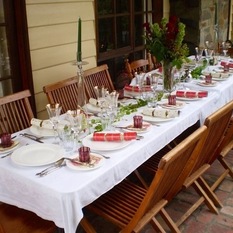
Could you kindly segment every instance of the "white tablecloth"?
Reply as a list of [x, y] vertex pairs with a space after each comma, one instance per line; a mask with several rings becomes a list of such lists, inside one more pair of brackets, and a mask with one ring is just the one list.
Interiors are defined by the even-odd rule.
[[[9, 156], [0, 160], [0, 201], [14, 205], [34, 212], [41, 217], [45, 219], [52, 220], [59, 228], [64, 228], [66, 233], [75, 233], [76, 228], [83, 216], [82, 208], [96, 199], [122, 180], [127, 176], [151, 156], [189, 127], [200, 120], [202, 123], [207, 116], [228, 102], [233, 100], [233, 76], [226, 81], [219, 83], [216, 87], [208, 88], [209, 92], [208, 98], [204, 98], [197, 101], [186, 101], [186, 106], [182, 109], [179, 117], [169, 122], [159, 123], [159, 126], [153, 125], [150, 131], [144, 134], [144, 139], [138, 141], [134, 141], [128, 146], [122, 149], [114, 151], [102, 152], [112, 158], [106, 159], [104, 165], [96, 170], [88, 171], [75, 171], [68, 168], [64, 167], [42, 178], [35, 176], [35, 174], [47, 166], [37, 167], [25, 167], [14, 164]], [[17, 136], [16, 140], [20, 141], [21, 145], [28, 143], [37, 143], [27, 139]], [[204, 89], [194, 85], [196, 90]], [[49, 138], [43, 142], [52, 142]], [[28, 129], [24, 131], [30, 132]]]

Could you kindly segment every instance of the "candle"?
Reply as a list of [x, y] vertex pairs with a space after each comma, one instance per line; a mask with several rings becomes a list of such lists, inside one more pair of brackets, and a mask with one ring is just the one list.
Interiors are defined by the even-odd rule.
[[78, 23], [78, 34], [77, 49], [77, 62], [81, 62], [82, 60], [81, 53], [82, 55], [81, 50], [81, 18], [79, 18]]

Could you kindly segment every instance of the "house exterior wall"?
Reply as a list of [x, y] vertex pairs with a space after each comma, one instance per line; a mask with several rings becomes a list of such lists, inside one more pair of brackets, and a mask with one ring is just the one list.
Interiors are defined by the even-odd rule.
[[43, 92], [43, 86], [71, 77], [76, 76], [77, 71], [77, 67], [72, 64], [76, 61], [77, 41], [77, 33], [78, 29], [77, 22], [80, 16], [82, 20], [82, 54], [84, 62], [85, 61], [89, 63], [82, 68], [85, 70], [96, 66], [96, 50], [94, 0], [26, 0], [26, 4], [30, 50], [35, 96], [38, 118], [47, 118], [47, 113], [45, 110], [45, 105], [47, 104], [47, 100], [46, 96]]

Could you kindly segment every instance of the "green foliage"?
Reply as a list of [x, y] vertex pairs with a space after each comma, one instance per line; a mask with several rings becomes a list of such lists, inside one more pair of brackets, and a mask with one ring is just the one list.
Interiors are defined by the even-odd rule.
[[146, 42], [146, 47], [150, 52], [151, 54], [155, 56], [158, 62], [161, 62], [165, 60], [172, 62], [173, 65], [180, 69], [183, 62], [187, 61], [187, 57], [189, 53], [189, 48], [188, 50], [187, 44], [183, 44], [183, 40], [185, 35], [185, 25], [179, 21], [177, 17], [170, 17], [169, 21], [165, 18], [162, 19], [160, 24], [157, 23], [151, 24], [147, 27], [146, 34], [143, 36]]

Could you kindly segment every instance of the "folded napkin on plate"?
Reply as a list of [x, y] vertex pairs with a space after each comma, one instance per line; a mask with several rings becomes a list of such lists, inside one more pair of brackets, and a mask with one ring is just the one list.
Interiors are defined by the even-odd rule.
[[140, 88], [137, 86], [132, 86], [126, 85], [124, 88], [124, 90], [129, 91], [135, 92], [139, 92], [143, 90], [144, 91], [152, 91], [151, 87], [149, 86], [143, 86], [140, 91]]
[[123, 141], [123, 140], [127, 141], [136, 139], [137, 135], [137, 133], [136, 132], [132, 132], [116, 133], [108, 133], [100, 132], [97, 132], [93, 133], [93, 141]]
[[179, 110], [175, 110], [169, 109], [171, 110], [165, 109], [159, 109], [149, 108], [145, 108], [147, 109], [143, 109], [143, 115], [152, 116], [152, 117], [165, 118], [174, 118], [179, 116], [180, 112]]
[[95, 106], [99, 106], [99, 103], [97, 99], [91, 98], [90, 97], [89, 102], [90, 104]]
[[176, 95], [177, 97], [192, 98], [200, 98], [207, 97], [208, 95], [208, 91], [190, 91], [178, 90], [176, 91]]
[[32, 118], [31, 121], [31, 125], [34, 126], [35, 126], [46, 129], [53, 129], [53, 126], [51, 122], [49, 121], [51, 120], [42, 120], [34, 118]]

